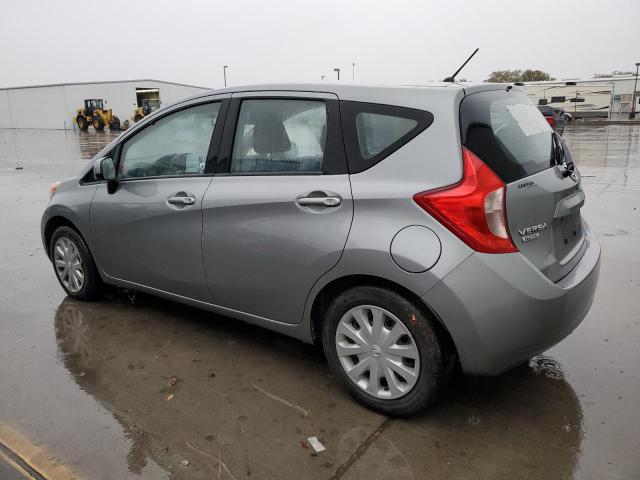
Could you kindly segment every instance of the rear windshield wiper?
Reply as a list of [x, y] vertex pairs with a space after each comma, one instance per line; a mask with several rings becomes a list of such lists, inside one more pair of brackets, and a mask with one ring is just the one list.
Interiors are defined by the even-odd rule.
[[562, 140], [556, 132], [552, 132], [553, 146], [553, 153], [551, 163], [551, 167], [556, 165], [564, 167], [563, 176], [566, 177], [571, 175], [574, 173], [575, 167], [573, 161], [566, 162], [566, 158], [563, 146], [562, 145]]
[[558, 154], [557, 141], [555, 137], [555, 133], [553, 131], [551, 134], [552, 144], [551, 149], [551, 153], [550, 166], [552, 167], [556, 165], [558, 165]]

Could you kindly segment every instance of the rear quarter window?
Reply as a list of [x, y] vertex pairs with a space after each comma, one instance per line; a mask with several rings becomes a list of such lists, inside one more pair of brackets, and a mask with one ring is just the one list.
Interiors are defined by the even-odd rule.
[[537, 173], [552, 166], [553, 131], [538, 108], [522, 92], [503, 90], [477, 92], [466, 97], [461, 101], [460, 112], [461, 132], [463, 144], [481, 158], [506, 184]]
[[375, 165], [410, 141], [416, 136], [430, 126], [433, 121], [433, 114], [427, 111], [396, 106], [361, 102], [342, 101], [340, 107], [347, 155], [350, 173], [358, 173], [368, 169]]

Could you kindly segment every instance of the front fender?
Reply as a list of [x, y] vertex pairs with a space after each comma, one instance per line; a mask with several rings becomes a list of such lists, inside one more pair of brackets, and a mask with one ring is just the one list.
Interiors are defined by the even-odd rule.
[[47, 227], [54, 218], [60, 217], [73, 224], [85, 241], [89, 249], [93, 252], [93, 242], [91, 236], [90, 223], [90, 212], [91, 202], [96, 189], [97, 185], [80, 185], [77, 179], [73, 179], [62, 182], [43, 213], [41, 221], [41, 235], [45, 250], [49, 255], [49, 246], [46, 241]]

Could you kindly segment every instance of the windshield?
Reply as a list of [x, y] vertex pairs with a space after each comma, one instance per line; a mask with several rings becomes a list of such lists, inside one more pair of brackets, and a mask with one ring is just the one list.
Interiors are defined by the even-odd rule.
[[461, 125], [464, 144], [486, 163], [507, 183], [529, 176], [550, 167], [553, 159], [553, 131], [539, 110], [523, 93], [503, 90], [476, 93], [468, 96], [461, 102]]

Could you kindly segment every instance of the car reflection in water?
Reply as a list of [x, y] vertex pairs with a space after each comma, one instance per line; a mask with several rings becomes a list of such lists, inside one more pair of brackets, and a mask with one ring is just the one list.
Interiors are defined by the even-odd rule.
[[[321, 355], [295, 341], [261, 329], [154, 298], [139, 296], [135, 304], [110, 300], [86, 304], [64, 299], [55, 315], [55, 330], [62, 361], [79, 386], [114, 414], [132, 444], [127, 460], [130, 471], [140, 473], [150, 457], [177, 478], [214, 478], [221, 466], [200, 451], [221, 459], [237, 478], [298, 478], [294, 472], [313, 472], [319, 478], [329, 477], [385, 418], [361, 408], [333, 382]], [[542, 357], [527, 365], [495, 378], [459, 378], [439, 405], [419, 416], [393, 420], [350, 470], [354, 478], [424, 478], [427, 473], [435, 477], [571, 478], [578, 461], [582, 434], [582, 414], [577, 397], [554, 360]], [[328, 450], [315, 457], [299, 443], [313, 434], [319, 436]], [[264, 395], [256, 386], [311, 410], [307, 416]], [[179, 466], [183, 459], [191, 460], [188, 470]]]

